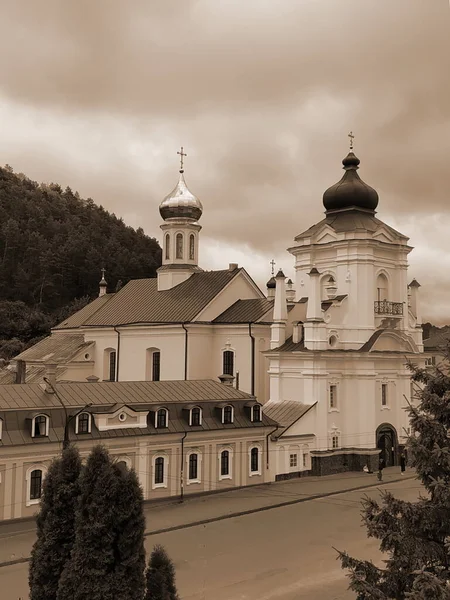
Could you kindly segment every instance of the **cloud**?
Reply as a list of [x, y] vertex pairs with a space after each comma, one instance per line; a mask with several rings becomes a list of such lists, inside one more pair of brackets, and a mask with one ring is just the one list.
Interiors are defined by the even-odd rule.
[[[181, 144], [187, 149], [186, 174], [188, 185], [204, 204], [203, 236], [221, 246], [268, 261], [274, 256], [282, 265], [291, 258], [285, 251], [295, 236], [323, 216], [322, 193], [342, 176], [340, 162], [347, 150], [347, 132], [354, 130], [361, 177], [380, 192], [379, 218], [413, 230], [411, 263], [414, 270], [428, 263], [431, 238], [436, 255], [447, 258], [450, 244], [445, 234], [436, 241], [428, 216], [435, 214], [448, 219], [450, 132], [450, 11], [446, 0], [338, 0], [226, 0], [129, 0], [81, 0], [65, 3], [58, 0], [4, 0], [2, 7], [3, 32], [0, 41], [0, 117], [3, 127], [0, 160], [38, 180], [52, 180], [68, 185], [152, 235], [159, 236], [158, 203], [173, 186], [177, 175], [177, 150]], [[445, 300], [450, 288], [447, 278], [436, 276], [431, 297], [424, 294], [430, 315], [450, 322]], [[214, 253], [212, 244], [204, 243], [205, 254]]]

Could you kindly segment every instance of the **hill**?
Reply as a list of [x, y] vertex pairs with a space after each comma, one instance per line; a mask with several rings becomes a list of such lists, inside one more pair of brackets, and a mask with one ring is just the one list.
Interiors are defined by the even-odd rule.
[[101, 268], [105, 268], [109, 291], [135, 278], [154, 277], [161, 262], [161, 249], [156, 239], [146, 236], [141, 228], [134, 230], [117, 217], [94, 203], [92, 199], [83, 199], [68, 187], [64, 190], [57, 184], [39, 184], [5, 166], [0, 169], [0, 357], [8, 359], [50, 331], [51, 326], [79, 308], [98, 295]]

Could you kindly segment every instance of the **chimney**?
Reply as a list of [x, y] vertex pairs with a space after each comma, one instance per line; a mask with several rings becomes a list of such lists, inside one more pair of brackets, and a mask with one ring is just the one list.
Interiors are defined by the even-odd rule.
[[16, 363], [16, 369], [15, 382], [16, 384], [20, 384], [25, 383], [26, 379], [26, 362], [22, 360], [17, 360]]
[[239, 268], [237, 263], [229, 263], [229, 271], [231, 272], [238, 269]]
[[90, 383], [95, 383], [99, 381], [99, 377], [98, 377], [94, 375], [91, 375], [86, 378], [86, 380]]
[[295, 302], [295, 291], [293, 288], [293, 283], [291, 279], [288, 279], [286, 286], [286, 296], [287, 302], [292, 303], [290, 302]]
[[233, 385], [234, 379], [235, 379], [233, 375], [223, 374], [219, 377], [220, 382], [225, 385], [228, 386], [232, 387]]
[[50, 394], [54, 393], [54, 391], [53, 387], [56, 383], [56, 371], [57, 365], [55, 364], [47, 364], [45, 365], [46, 369], [45, 378], [49, 381], [45, 381], [45, 391]]
[[294, 322], [293, 325], [293, 329], [292, 340], [294, 344], [300, 343], [303, 339], [303, 323], [301, 322]]

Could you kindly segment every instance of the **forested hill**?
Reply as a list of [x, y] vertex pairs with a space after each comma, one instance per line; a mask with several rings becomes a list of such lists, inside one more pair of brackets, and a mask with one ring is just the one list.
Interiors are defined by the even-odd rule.
[[117, 285], [124, 284], [131, 279], [156, 276], [156, 269], [161, 265], [161, 250], [157, 241], [145, 235], [141, 228], [134, 230], [114, 215], [94, 203], [92, 199], [83, 199], [69, 188], [64, 190], [57, 184], [39, 184], [5, 166], [0, 169], [0, 357], [7, 358], [21, 350], [33, 340], [46, 334], [56, 322], [98, 295], [101, 267], [105, 268], [109, 291], [114, 291]]

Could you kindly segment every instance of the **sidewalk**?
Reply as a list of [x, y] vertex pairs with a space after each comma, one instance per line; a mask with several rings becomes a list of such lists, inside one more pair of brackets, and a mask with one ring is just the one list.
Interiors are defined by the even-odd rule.
[[[376, 473], [351, 472], [321, 477], [308, 477], [244, 488], [193, 498], [186, 497], [182, 504], [176, 501], [157, 504], [146, 504], [144, 510], [147, 522], [146, 536], [189, 527], [270, 509], [355, 490], [383, 486], [387, 483], [415, 478], [415, 472], [411, 469], [407, 469], [404, 475], [400, 475], [399, 467], [392, 467], [384, 470], [382, 483], [378, 481]], [[35, 538], [35, 526], [33, 520], [15, 523], [0, 524], [0, 567], [27, 561]]]

